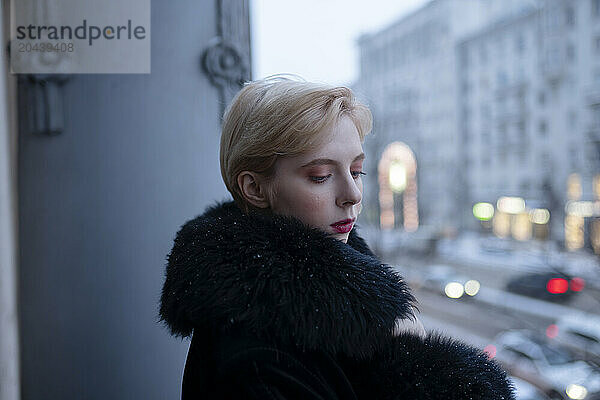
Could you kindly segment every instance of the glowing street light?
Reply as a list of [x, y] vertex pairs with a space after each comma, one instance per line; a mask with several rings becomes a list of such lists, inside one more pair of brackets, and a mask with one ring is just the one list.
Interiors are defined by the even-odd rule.
[[404, 164], [399, 162], [392, 162], [389, 169], [389, 183], [392, 191], [398, 193], [402, 193], [405, 189], [407, 185], [407, 173], [406, 168]]
[[482, 221], [487, 221], [491, 220], [494, 215], [494, 207], [491, 203], [482, 202], [476, 203], [473, 207], [473, 215], [478, 219]]
[[517, 197], [500, 197], [497, 202], [497, 208], [498, 210], [508, 214], [519, 214], [525, 211], [525, 202], [523, 198]]
[[531, 222], [537, 224], [543, 225], [548, 223], [550, 218], [550, 214], [549, 210], [541, 208], [537, 208], [532, 210], [531, 209], [529, 216]]

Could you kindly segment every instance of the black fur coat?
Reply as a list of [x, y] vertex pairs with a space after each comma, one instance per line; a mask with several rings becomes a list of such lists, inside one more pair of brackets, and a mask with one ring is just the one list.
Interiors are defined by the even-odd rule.
[[177, 234], [168, 261], [159, 314], [174, 335], [185, 337], [193, 334], [184, 372], [182, 394], [183, 399], [442, 399], [513, 399], [512, 389], [504, 372], [482, 352], [456, 340], [431, 333], [425, 337], [408, 333], [392, 336], [396, 319], [414, 318], [412, 313], [415, 300], [406, 284], [389, 266], [381, 263], [353, 228], [346, 244], [291, 217], [245, 214], [231, 201], [210, 206], [204, 214], [187, 222]]

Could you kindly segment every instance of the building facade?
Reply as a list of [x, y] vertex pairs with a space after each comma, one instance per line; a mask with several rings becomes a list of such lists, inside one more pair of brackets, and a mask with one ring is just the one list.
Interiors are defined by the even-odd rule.
[[[456, 211], [462, 189], [456, 184], [458, 177], [458, 109], [456, 100], [458, 93], [456, 45], [463, 36], [480, 26], [490, 12], [484, 0], [434, 0], [415, 12], [379, 32], [362, 36], [357, 43], [360, 49], [360, 76], [354, 87], [370, 105], [374, 115], [374, 134], [364, 143], [371, 160], [379, 160], [389, 144], [398, 141], [404, 143], [412, 150], [417, 163], [416, 178], [418, 197], [418, 209], [420, 225], [427, 225], [439, 228], [456, 225]], [[377, 161], [372, 161], [369, 167], [371, 172], [369, 184], [373, 189], [367, 193], [365, 204], [367, 217], [375, 224], [381, 223], [380, 180]], [[393, 226], [402, 226], [401, 216]]]
[[[382, 31], [361, 37], [359, 41], [361, 72], [356, 88], [372, 106], [375, 121], [373, 137], [366, 140], [365, 147], [372, 159], [370, 187], [365, 200], [370, 207], [369, 215], [372, 221], [382, 226], [381, 186], [386, 177], [377, 167], [383, 153], [392, 142], [403, 142], [413, 151], [416, 161], [419, 224], [441, 229], [479, 228], [479, 222], [473, 217], [472, 206], [479, 202], [488, 202], [496, 207], [499, 197], [524, 198], [527, 209], [544, 209], [550, 211], [549, 233], [558, 239], [564, 236], [565, 205], [568, 200], [595, 200], [593, 181], [600, 167], [600, 0], [577, 0], [506, 1], [486, 0], [434, 0], [419, 10]], [[574, 198], [566, 193], [569, 178], [577, 180], [582, 193]]]
[[[480, 202], [495, 204], [503, 196], [525, 199], [526, 212], [538, 208], [550, 211], [549, 235], [560, 240], [565, 236], [565, 206], [568, 201], [594, 200], [593, 178], [600, 171], [599, 146], [596, 124], [598, 105], [597, 89], [600, 77], [600, 1], [545, 0], [503, 16], [463, 39], [457, 46], [460, 114], [459, 121], [461, 159], [467, 204], [463, 208], [463, 218], [471, 228], [477, 221], [469, 217], [470, 205]], [[569, 193], [568, 182], [579, 187], [578, 194]], [[527, 238], [535, 235], [526, 229], [521, 236]]]

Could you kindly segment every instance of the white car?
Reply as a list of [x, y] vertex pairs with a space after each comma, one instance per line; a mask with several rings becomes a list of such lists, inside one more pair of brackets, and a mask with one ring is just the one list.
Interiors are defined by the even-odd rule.
[[600, 317], [580, 314], [573, 314], [559, 318], [556, 322], [557, 330], [557, 334], [554, 341], [568, 348], [581, 358], [600, 366]]
[[527, 330], [509, 330], [501, 333], [494, 340], [496, 351], [495, 357], [514, 375], [527, 381], [540, 388], [552, 398], [561, 399], [588, 400], [600, 395], [600, 372], [584, 361], [574, 359], [571, 354], [561, 347], [547, 343], [544, 339]]
[[478, 281], [459, 274], [453, 267], [446, 265], [439, 264], [430, 266], [424, 270], [423, 286], [428, 289], [438, 292], [450, 298], [456, 298], [474, 296], [479, 292], [480, 284]]

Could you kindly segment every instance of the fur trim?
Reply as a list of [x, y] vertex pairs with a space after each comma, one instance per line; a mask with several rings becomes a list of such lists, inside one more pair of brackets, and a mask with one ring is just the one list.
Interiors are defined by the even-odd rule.
[[189, 336], [194, 328], [217, 331], [240, 326], [261, 338], [299, 347], [304, 350], [319, 350], [356, 356], [366, 356], [372, 353], [383, 337], [390, 335], [396, 319], [413, 318], [414, 298], [405, 282], [387, 265], [380, 262], [353, 228], [346, 244], [315, 228], [308, 227], [294, 217], [242, 213], [232, 200], [209, 207], [204, 214], [185, 223], [176, 236], [173, 248], [167, 259], [166, 278], [161, 297], [160, 315], [175, 336]]
[[396, 399], [451, 400], [478, 399], [484, 400], [495, 399], [514, 400], [513, 387], [506, 374], [494, 360], [490, 360], [485, 353], [461, 342], [434, 332], [424, 338], [416, 335], [404, 334], [384, 340], [381, 344], [381, 349], [370, 358], [359, 360], [345, 360], [345, 371], [351, 380], [358, 398]]

